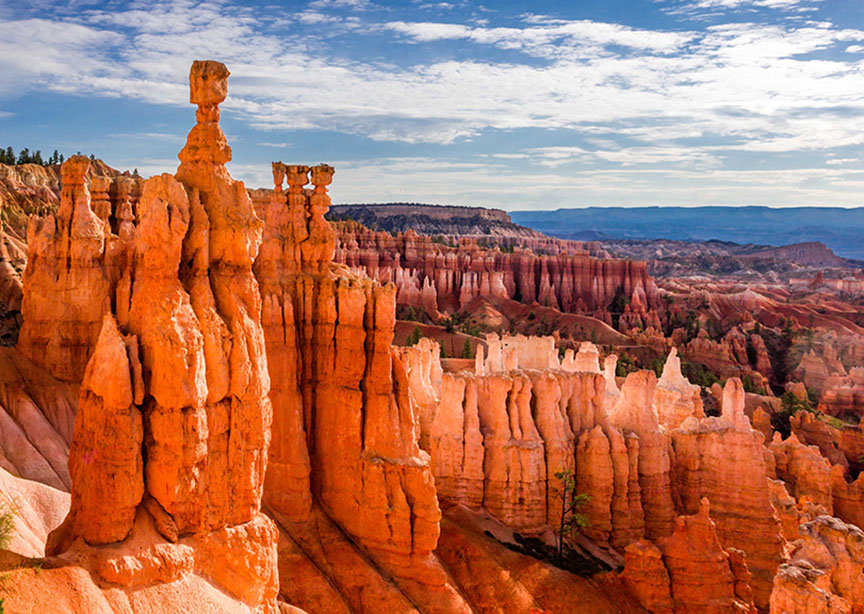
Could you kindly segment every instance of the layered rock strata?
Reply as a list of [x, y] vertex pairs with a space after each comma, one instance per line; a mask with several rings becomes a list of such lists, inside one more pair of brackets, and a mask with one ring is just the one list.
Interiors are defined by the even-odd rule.
[[[468, 606], [447, 581], [446, 575], [432, 554], [438, 541], [440, 513], [428, 454], [419, 447], [420, 406], [409, 395], [409, 370], [397, 351], [391, 349], [395, 320], [395, 287], [378, 283], [332, 263], [336, 235], [323, 217], [331, 202], [326, 190], [334, 171], [326, 165], [311, 167], [274, 163], [274, 188], [263, 210], [266, 230], [261, 253], [255, 264], [263, 305], [263, 321], [273, 389], [275, 443], [266, 488], [266, 500], [291, 533], [306, 531], [296, 525], [312, 522], [315, 503], [368, 555], [397, 579], [399, 586], [429, 612], [468, 612]], [[305, 188], [311, 177], [313, 190]]]
[[[590, 522], [584, 533], [600, 546], [623, 549], [644, 536], [658, 544], [673, 534], [678, 514], [699, 514], [703, 497], [711, 501], [711, 514], [722, 550], [742, 552], [752, 578], [737, 584], [752, 586], [754, 603], [767, 609], [774, 574], [781, 560], [781, 524], [775, 512], [768, 476], [776, 464], [744, 413], [745, 397], [740, 380], [730, 379], [722, 393], [723, 416], [705, 419], [699, 392], [680, 375], [673, 351], [664, 372], [662, 393], [652, 372], [631, 373], [620, 390], [600, 372], [596, 352], [583, 347], [579, 354], [593, 359], [550, 360], [548, 349], [538, 341], [506, 343], [490, 337], [490, 357], [477, 360], [474, 372], [444, 373], [437, 389], [431, 378], [413, 380], [412, 385], [432, 388], [419, 396], [441, 399], [420, 425], [428, 434], [428, 448], [441, 499], [484, 510], [518, 533], [539, 535], [554, 526], [561, 488], [554, 476], [557, 471], [573, 471], [578, 491], [592, 495], [584, 510]], [[795, 474], [802, 461], [780, 462], [777, 471], [788, 477]], [[652, 568], [652, 557], [645, 547], [644, 567]], [[538, 365], [552, 363], [550, 368], [520, 368], [523, 363]], [[800, 488], [813, 490], [802, 476]], [[669, 425], [660, 424], [661, 410]], [[405, 351], [421, 354], [422, 348]], [[766, 466], [766, 453], [773, 461]]]
[[644, 262], [595, 258], [585, 253], [564, 253], [552, 255], [538, 255], [527, 249], [516, 248], [513, 253], [482, 249], [475, 241], [463, 240], [457, 249], [445, 246], [410, 231], [393, 236], [388, 233], [377, 233], [348, 223], [340, 226], [336, 260], [364, 273], [382, 283], [393, 282], [398, 288], [398, 303], [426, 309], [433, 317], [439, 312], [451, 312], [467, 305], [477, 297], [494, 297], [550, 306], [565, 312], [603, 315], [617, 295], [627, 299], [636, 319], [661, 304], [658, 289], [647, 273]]
[[[573, 472], [579, 491], [592, 495], [584, 510], [591, 521], [585, 533], [599, 544], [621, 548], [646, 534], [653, 538], [670, 535], [676, 514], [673, 494], [671, 440], [665, 428], [659, 424], [654, 405], [656, 378], [645, 372], [630, 375], [620, 393], [614, 381], [614, 358], [606, 375], [600, 373], [597, 348], [584, 343], [578, 354], [559, 360], [553, 346], [540, 339], [489, 336], [489, 357], [478, 356], [474, 372], [443, 373], [437, 386], [434, 378], [410, 379], [414, 397], [441, 399], [421, 421], [422, 441], [432, 457], [432, 465], [441, 499], [486, 511], [516, 531], [536, 535], [555, 525], [562, 490], [556, 472]], [[402, 351], [420, 372], [426, 346]], [[701, 412], [701, 402], [691, 396], [690, 414]]]
[[774, 575], [781, 558], [781, 538], [780, 523], [771, 502], [771, 494], [763, 452], [763, 436], [752, 428], [744, 412], [744, 391], [739, 379], [729, 379], [723, 391], [722, 416], [699, 419], [690, 417], [671, 433], [675, 459], [675, 485], [685, 514], [699, 511], [702, 497], [711, 502], [711, 513], [721, 545], [740, 549], [746, 553], [748, 566], [753, 575], [752, 585], [755, 603], [762, 608], [767, 607]]
[[[160, 581], [177, 581], [193, 571], [207, 576], [255, 612], [276, 612], [276, 533], [273, 524], [259, 512], [270, 437], [271, 408], [259, 289], [251, 269], [261, 241], [261, 226], [242, 183], [233, 180], [224, 167], [231, 153], [218, 124], [219, 104], [226, 96], [227, 68], [215, 62], [195, 62], [190, 73], [191, 101], [198, 105], [197, 122], [189, 136], [176, 177], [166, 174], [148, 179], [142, 187], [136, 228], [124, 214], [116, 234], [94, 209], [83, 178], [89, 161], [76, 155], [62, 164], [63, 184], [58, 215], [31, 224], [30, 268], [25, 284], [25, 327], [18, 347], [63, 379], [82, 381], [69, 456], [72, 502], [66, 521], [48, 537], [48, 552], [88, 561], [103, 580], [129, 587]], [[170, 557], [181, 557], [185, 547], [193, 550], [194, 561], [156, 574], [148, 558], [161, 549]], [[146, 537], [151, 546], [129, 553], [123, 543], [103, 551], [87, 549]], [[58, 299], [67, 301], [59, 319], [48, 318]], [[102, 196], [99, 214], [107, 215]]]
[[83, 379], [85, 367], [96, 344], [104, 314], [117, 309], [111, 306], [124, 299], [116, 294], [125, 291], [127, 302], [130, 280], [122, 277], [132, 255], [131, 231], [133, 227], [134, 211], [141, 192], [141, 178], [94, 175], [91, 170], [91, 161], [83, 156], [72, 156], [59, 169], [61, 185], [56, 213], [41, 218], [32, 217], [27, 229], [27, 285], [21, 304], [23, 320], [17, 346], [21, 353], [44, 367], [56, 378], [77, 383]]

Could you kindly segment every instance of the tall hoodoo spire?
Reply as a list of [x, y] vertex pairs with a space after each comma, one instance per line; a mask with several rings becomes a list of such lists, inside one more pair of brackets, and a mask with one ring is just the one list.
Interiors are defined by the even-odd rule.
[[220, 113], [219, 106], [227, 97], [227, 79], [230, 73], [225, 65], [214, 61], [194, 61], [190, 73], [190, 102], [198, 106], [196, 114], [197, 124], [189, 134], [186, 145], [177, 156], [184, 164], [200, 162], [219, 165], [223, 165], [232, 159], [232, 153], [224, 134], [219, 126]]
[[[191, 545], [198, 558], [194, 568], [261, 614], [272, 614], [276, 608], [276, 529], [260, 511], [270, 437], [271, 415], [270, 384], [261, 318], [261, 295], [252, 268], [261, 244], [263, 223], [255, 214], [245, 186], [231, 177], [224, 165], [232, 155], [219, 125], [219, 105], [227, 94], [228, 69], [217, 61], [195, 62], [190, 73], [190, 101], [198, 105], [197, 122], [179, 156], [181, 163], [176, 176], [163, 173], [144, 182], [134, 219], [128, 211], [117, 211], [119, 237], [92, 210], [84, 179], [88, 161], [73, 156], [64, 166], [63, 206], [57, 216], [63, 233], [45, 238], [54, 253], [100, 252], [86, 258], [88, 276], [104, 280], [99, 292], [78, 298], [88, 322], [98, 318], [100, 329], [80, 357], [91, 357], [84, 372], [69, 461], [72, 484], [72, 504], [67, 520], [50, 536], [47, 550], [54, 553], [119, 542], [141, 533], [146, 511], [165, 540]], [[129, 258], [100, 259], [104, 241]], [[243, 555], [226, 552], [225, 543], [243, 542]], [[38, 311], [41, 296], [31, 295]]]

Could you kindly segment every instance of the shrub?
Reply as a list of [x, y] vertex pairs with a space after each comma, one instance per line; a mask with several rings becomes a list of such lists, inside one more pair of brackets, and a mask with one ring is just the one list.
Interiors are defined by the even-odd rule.
[[15, 529], [15, 509], [14, 505], [0, 503], [0, 549], [5, 549], [8, 547]]
[[799, 399], [792, 391], [786, 391], [781, 398], [781, 409], [774, 414], [771, 420], [773, 428], [780, 433], [784, 438], [788, 437], [791, 432], [790, 418], [800, 411], [805, 411], [817, 416], [820, 413], [812, 407], [809, 398]]

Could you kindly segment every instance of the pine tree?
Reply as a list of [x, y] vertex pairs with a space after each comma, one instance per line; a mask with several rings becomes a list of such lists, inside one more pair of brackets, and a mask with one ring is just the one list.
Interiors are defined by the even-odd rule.
[[51, 160], [51, 164], [58, 164], [59, 162], [60, 157], [58, 151], [55, 149], [52, 156]]
[[43, 166], [45, 165], [41, 155], [41, 150], [36, 150], [36, 151], [32, 158], [32, 162]]
[[440, 349], [440, 358], [448, 358], [449, 356], [446, 350], [443, 339], [439, 341]]
[[460, 357], [464, 359], [469, 359], [474, 358], [474, 353], [472, 344], [470, 339], [466, 339], [462, 349]]
[[60, 154], [59, 159], [59, 163], [62, 164], [64, 162], [65, 158], [63, 154]]
[[411, 332], [406, 340], [406, 346], [414, 346], [419, 341], [422, 336], [421, 329], [420, 331], [419, 326], [415, 326], [412, 332]]
[[24, 164], [30, 162], [30, 155], [29, 148], [25, 148], [20, 151], [18, 158], [17, 164]]

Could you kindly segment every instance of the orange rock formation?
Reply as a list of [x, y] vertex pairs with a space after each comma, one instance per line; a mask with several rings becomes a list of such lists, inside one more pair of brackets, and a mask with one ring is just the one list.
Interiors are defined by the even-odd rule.
[[[864, 524], [864, 477], [853, 481], [864, 450], [863, 431], [800, 413], [790, 419], [792, 435], [783, 440], [734, 376], [715, 391], [723, 414], [707, 418], [700, 389], [683, 378], [677, 350], [671, 349], [661, 377], [644, 370], [615, 381], [615, 360], [587, 342], [559, 357], [555, 337], [488, 336], [473, 361], [441, 362], [438, 343], [424, 339], [412, 348], [392, 348], [397, 300], [437, 314], [485, 297], [545, 302], [569, 311], [603, 313], [620, 289], [631, 301], [621, 320], [625, 328], [657, 319], [658, 292], [639, 264], [576, 255], [487, 252], [467, 241], [460, 252], [440, 248], [409, 233], [393, 237], [353, 230], [338, 236], [326, 221], [333, 167], [273, 164], [274, 190], [256, 190], [254, 199], [225, 169], [232, 155], [218, 122], [229, 71], [217, 62], [195, 62], [190, 73], [191, 101], [199, 107], [176, 173], [146, 180], [91, 172], [89, 160], [75, 155], [62, 166], [57, 214], [31, 221], [18, 350], [0, 347], [0, 490], [26, 497], [14, 549], [25, 557], [47, 555], [44, 576], [30, 577], [18, 568], [4, 606], [12, 613], [58, 607], [96, 612], [182, 611], [464, 613], [577, 611], [671, 614], [864, 612], [864, 534], [850, 523]], [[505, 548], [483, 532], [507, 542], [527, 535], [551, 545], [562, 492], [558, 472], [572, 472], [578, 492], [591, 495], [583, 510], [590, 522], [577, 544], [616, 570], [586, 580]], [[746, 362], [764, 385], [772, 370], [762, 337], [735, 330], [720, 342], [697, 337], [683, 349], [736, 374]], [[833, 391], [854, 389], [859, 374], [851, 368], [842, 383], [825, 377], [823, 397], [847, 408], [858, 402]], [[650, 327], [640, 338], [649, 348], [668, 350], [669, 342]], [[819, 361], [806, 359], [803, 370], [818, 379]]]
[[517, 300], [529, 305], [534, 302], [572, 313], [591, 313], [608, 320], [607, 309], [619, 291], [629, 300], [634, 319], [640, 320], [650, 308], [660, 306], [659, 293], [643, 262], [592, 258], [587, 252], [575, 253], [567, 243], [555, 244], [555, 255], [538, 255], [526, 249], [516, 249], [513, 254], [484, 250], [474, 242], [465, 239], [458, 249], [443, 246], [411, 231], [392, 236], [388, 233], [378, 233], [345, 222], [340, 225], [336, 261], [347, 265], [383, 283], [392, 282], [398, 287], [398, 303], [423, 308], [433, 317], [440, 312], [451, 312], [467, 305], [478, 296]]
[[[69, 456], [72, 502], [68, 517], [48, 538], [47, 552], [77, 561], [105, 581], [131, 588], [184, 580], [192, 574], [209, 577], [230, 595], [256, 612], [276, 612], [276, 532], [272, 522], [259, 512], [270, 437], [271, 409], [259, 290], [251, 269], [261, 240], [261, 228], [243, 184], [232, 179], [223, 165], [231, 156], [218, 123], [220, 102], [225, 99], [228, 70], [217, 62], [195, 62], [190, 73], [191, 101], [198, 105], [197, 124], [190, 133], [176, 177], [165, 174], [145, 181], [137, 208], [138, 227], [129, 227], [131, 216], [122, 214], [118, 234], [95, 212], [84, 180], [89, 161], [76, 155], [62, 165], [63, 184], [59, 212], [31, 226], [29, 268], [24, 289], [25, 322], [18, 348], [62, 379], [82, 382]], [[105, 218], [108, 210], [101, 198], [98, 209]]]

